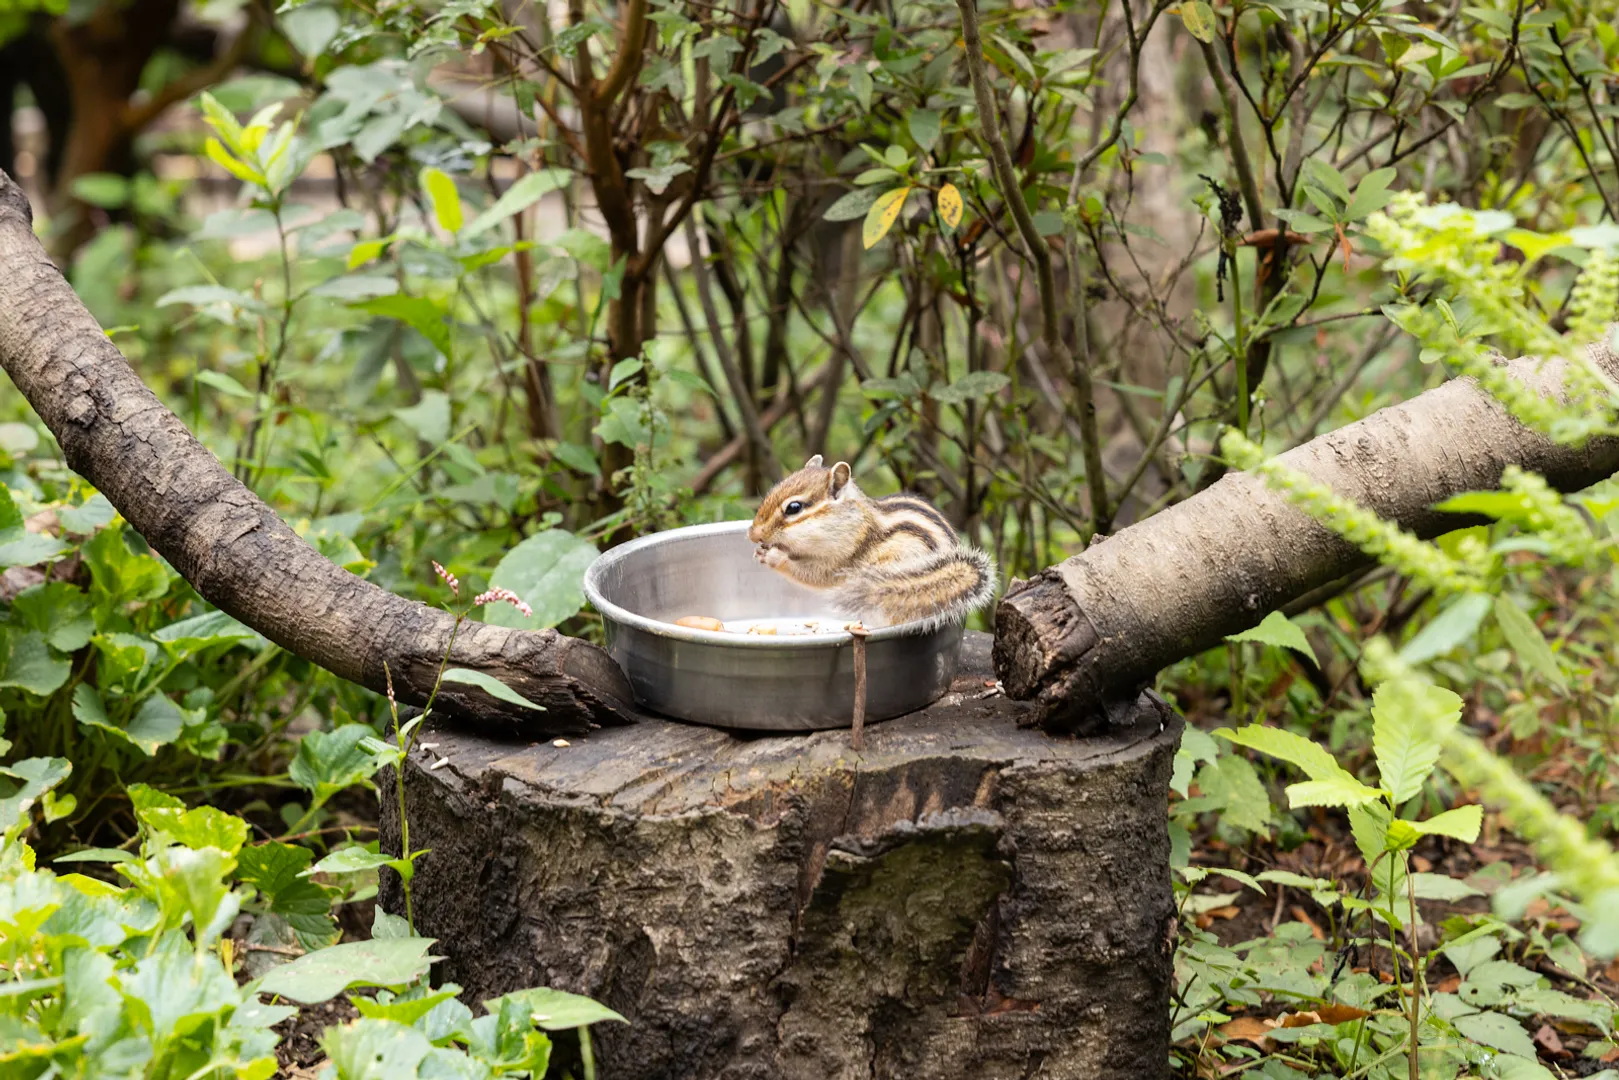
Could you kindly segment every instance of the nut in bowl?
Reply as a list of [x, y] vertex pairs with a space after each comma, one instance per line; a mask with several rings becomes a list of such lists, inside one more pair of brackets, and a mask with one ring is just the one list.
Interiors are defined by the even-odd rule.
[[[640, 538], [603, 553], [585, 573], [585, 595], [604, 618], [608, 652], [623, 669], [641, 705], [665, 716], [709, 726], [749, 730], [806, 731], [850, 726], [854, 699], [853, 636], [844, 628], [854, 620], [832, 608], [826, 592], [804, 587], [756, 559], [747, 521], [681, 528]], [[965, 613], [941, 624], [934, 620], [873, 630], [867, 638], [867, 720], [881, 720], [923, 708], [947, 692], [957, 668]]]

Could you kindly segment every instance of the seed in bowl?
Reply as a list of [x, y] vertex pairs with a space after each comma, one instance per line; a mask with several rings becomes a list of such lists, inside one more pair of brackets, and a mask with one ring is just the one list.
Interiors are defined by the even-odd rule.
[[685, 616], [675, 620], [675, 624], [682, 627], [706, 630], [716, 632], [722, 632], [726, 630], [725, 624], [719, 619], [703, 616]]

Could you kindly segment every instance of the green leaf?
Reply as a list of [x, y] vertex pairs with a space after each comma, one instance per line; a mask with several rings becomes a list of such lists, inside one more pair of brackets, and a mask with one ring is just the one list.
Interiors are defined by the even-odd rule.
[[387, 865], [393, 861], [393, 857], [384, 853], [372, 851], [361, 845], [352, 845], [333, 852], [308, 869], [302, 871], [301, 876], [307, 876], [317, 873], [339, 874], [344, 873], [357, 873], [371, 871]]
[[34, 757], [17, 761], [9, 765], [0, 765], [0, 775], [18, 782], [9, 793], [0, 798], [0, 831], [10, 837], [14, 828], [27, 824], [27, 817], [33, 805], [70, 775], [73, 766], [66, 759]]
[[434, 938], [393, 938], [340, 944], [305, 955], [274, 969], [260, 979], [254, 988], [258, 993], [275, 994], [305, 1005], [323, 1002], [350, 988], [361, 986], [397, 987], [412, 983], [426, 974], [432, 962], [440, 958], [427, 955]]
[[133, 864], [116, 864], [117, 871], [135, 882], [144, 877], [155, 882], [159, 905], [169, 925], [179, 925], [182, 916], [189, 915], [199, 941], [210, 941], [221, 935], [238, 913], [240, 901], [227, 879], [236, 864], [235, 858], [223, 850], [206, 847], [198, 849], [175, 846], [160, 850], [143, 864], [144, 873]]
[[1359, 220], [1383, 208], [1393, 199], [1393, 194], [1387, 189], [1397, 176], [1397, 170], [1390, 167], [1374, 170], [1363, 177], [1357, 186], [1345, 214], [1345, 219], [1351, 221]]
[[132, 183], [125, 177], [111, 173], [90, 173], [76, 177], [71, 186], [72, 195], [85, 203], [104, 209], [119, 209], [128, 205]]
[[117, 981], [137, 1027], [151, 1037], [159, 1049], [171, 1040], [192, 1033], [206, 1018], [217, 1017], [242, 1002], [242, 994], [215, 954], [193, 951], [179, 932], [166, 936], [157, 951], [136, 964]]
[[937, 111], [926, 109], [912, 109], [908, 119], [908, 127], [911, 135], [923, 153], [930, 153], [937, 144], [941, 131], [941, 117]]
[[154, 557], [132, 551], [126, 542], [125, 527], [103, 529], [80, 547], [81, 554], [92, 573], [91, 595], [112, 606], [127, 603], [155, 600], [168, 591], [171, 572]]
[[9, 489], [4, 483], [0, 483], [0, 535], [23, 528], [24, 519], [20, 511], [16, 506]]
[[549, 168], [526, 174], [511, 185], [489, 209], [478, 215], [462, 233], [463, 240], [478, 236], [537, 202], [547, 194], [565, 187], [572, 180], [569, 171], [561, 168]]
[[1465, 593], [1453, 599], [1413, 638], [1400, 650], [1399, 657], [1407, 665], [1415, 666], [1444, 655], [1472, 638], [1493, 604], [1491, 597], [1484, 593]]
[[1189, 813], [1216, 812], [1223, 823], [1261, 833], [1270, 829], [1272, 810], [1268, 794], [1251, 762], [1241, 755], [1229, 754], [1207, 764], [1197, 773], [1198, 798], [1182, 804], [1181, 809]]
[[1252, 641], [1280, 648], [1293, 649], [1320, 666], [1304, 631], [1278, 610], [1268, 614], [1259, 625], [1243, 632], [1228, 636], [1226, 640], [1236, 642]]
[[0, 569], [16, 566], [33, 566], [58, 559], [70, 549], [57, 538], [44, 534], [15, 529], [0, 535]]
[[420, 178], [421, 185], [428, 195], [438, 224], [444, 231], [453, 235], [459, 232], [464, 222], [461, 201], [454, 180], [446, 173], [435, 167], [423, 168]]
[[384, 756], [367, 750], [361, 743], [373, 735], [372, 728], [362, 724], [346, 724], [331, 732], [311, 731], [300, 740], [297, 754], [289, 767], [289, 775], [293, 781], [313, 794], [316, 805], [322, 805], [334, 795], [347, 788], [358, 784], [370, 787], [370, 778], [381, 765]]
[[59, 652], [70, 653], [84, 647], [95, 633], [89, 598], [81, 588], [64, 581], [50, 581], [25, 590], [14, 597], [12, 603], [13, 618], [25, 626], [39, 631], [45, 635], [47, 644]]
[[1374, 725], [1373, 742], [1381, 782], [1397, 805], [1419, 793], [1437, 762], [1443, 737], [1459, 722], [1463, 702], [1454, 692], [1413, 679], [1394, 679], [1383, 683], [1375, 690], [1372, 709]]
[[1349, 203], [1352, 197], [1349, 189], [1341, 174], [1326, 160], [1318, 155], [1305, 158], [1304, 168], [1308, 181], [1324, 191], [1336, 197], [1345, 204]]
[[1309, 782], [1290, 785], [1287, 791], [1291, 806], [1350, 806], [1373, 801], [1381, 797], [1381, 791], [1362, 784], [1340, 766], [1325, 749], [1310, 740], [1283, 729], [1252, 725], [1237, 731], [1219, 729], [1212, 734], [1287, 762], [1302, 770], [1311, 778]]
[[454, 360], [450, 329], [445, 320], [445, 312], [429, 299], [395, 294], [375, 298], [351, 305], [354, 310], [402, 322], [414, 329], [424, 337], [448, 359]]
[[75, 535], [89, 535], [111, 522], [117, 512], [103, 494], [95, 493], [78, 506], [60, 507], [55, 511], [65, 533]]
[[245, 293], [218, 285], [193, 285], [173, 289], [158, 298], [154, 305], [159, 308], [179, 304], [200, 307], [222, 304], [234, 308], [257, 313], [267, 313], [267, 309], [263, 303]]
[[601, 476], [601, 470], [594, 454], [589, 448], [571, 442], [559, 442], [550, 449], [554, 458], [569, 468], [584, 475]]
[[1500, 1013], [1484, 1012], [1454, 1018], [1451, 1023], [1461, 1033], [1479, 1044], [1532, 1060], [1536, 1058], [1537, 1052], [1532, 1041], [1517, 1021]]
[[495, 677], [483, 672], [460, 668], [449, 668], [442, 674], [443, 681], [474, 686], [503, 701], [536, 711], [546, 711], [544, 707], [523, 696]]
[[195, 378], [196, 382], [230, 396], [251, 400], [255, 399], [256, 394], [227, 373], [210, 370], [201, 370], [196, 373]]
[[187, 656], [213, 646], [230, 643], [256, 642], [265, 643], [263, 637], [224, 612], [215, 610], [183, 619], [160, 629], [152, 634], [153, 639], [168, 646], [172, 655], [179, 657]]
[[399, 290], [399, 283], [395, 278], [382, 274], [345, 274], [332, 277], [311, 289], [308, 295], [347, 301], [356, 301], [396, 294]]
[[1410, 886], [1418, 900], [1435, 900], [1451, 902], [1484, 895], [1481, 891], [1459, 880], [1443, 874], [1419, 872], [1409, 875]]
[[566, 1030], [608, 1021], [629, 1023], [622, 1015], [586, 997], [547, 988], [534, 988], [517, 991], [483, 1003], [490, 1013], [499, 1013], [506, 1002], [517, 1004], [529, 1016], [534, 1024], [548, 1031]]
[[67, 659], [54, 656], [42, 632], [31, 630], [19, 633], [0, 626], [0, 688], [12, 687], [41, 698], [48, 697], [63, 685], [71, 672], [71, 665]]
[[1470, 844], [1477, 841], [1482, 825], [1482, 807], [1478, 805], [1470, 805], [1451, 809], [1424, 821], [1411, 823], [1414, 829], [1422, 835], [1442, 835], [1454, 838]]
[[180, 810], [168, 808], [151, 808], [140, 813], [140, 819], [152, 832], [164, 834], [175, 843], [194, 849], [216, 848], [233, 855], [240, 851], [247, 838], [248, 826], [244, 819], [210, 806], [202, 806], [188, 810]]
[[322, 55], [342, 27], [337, 11], [323, 5], [308, 4], [283, 13], [278, 16], [277, 25], [303, 58], [311, 61]]
[[[394, 1080], [398, 1078], [413, 1078], [421, 1076], [426, 1059], [435, 1054], [435, 1048], [424, 1033], [390, 1018], [363, 1017], [347, 1024], [327, 1028], [321, 1038], [321, 1046], [341, 1080]], [[449, 1077], [453, 1074], [430, 1070], [428, 1075]]]
[[354, 996], [349, 999], [362, 1016], [377, 1019], [384, 1019], [412, 1026], [441, 1003], [454, 998], [458, 991], [454, 989], [443, 989], [422, 997], [407, 999], [398, 998], [386, 1003], [362, 996]]
[[441, 446], [449, 440], [452, 418], [449, 396], [442, 391], [430, 390], [424, 392], [416, 405], [393, 410], [392, 415], [407, 427], [422, 441], [433, 447]]
[[881, 193], [873, 188], [856, 188], [836, 200], [823, 214], [823, 220], [835, 222], [858, 220], [864, 218]]
[[494, 604], [483, 609], [483, 620], [492, 625], [523, 629], [541, 629], [555, 626], [577, 613], [585, 603], [582, 584], [585, 571], [598, 555], [596, 546], [564, 530], [550, 529], [530, 536], [504, 555], [490, 578], [490, 586], [509, 589], [530, 605], [534, 616], [525, 618], [520, 611], [508, 604]]
[[929, 396], [942, 403], [951, 404], [962, 404], [969, 400], [987, 398], [1003, 390], [1011, 381], [1004, 373], [988, 371], [969, 372], [946, 387], [939, 387], [929, 391]]
[[1561, 692], [1567, 689], [1566, 680], [1555, 656], [1538, 627], [1510, 596], [1502, 595], [1495, 598], [1494, 609], [1498, 625], [1526, 671], [1536, 671]]
[[638, 358], [631, 357], [618, 361], [611, 369], [608, 388], [610, 392], [627, 380], [632, 378], [643, 370], [645, 364]]

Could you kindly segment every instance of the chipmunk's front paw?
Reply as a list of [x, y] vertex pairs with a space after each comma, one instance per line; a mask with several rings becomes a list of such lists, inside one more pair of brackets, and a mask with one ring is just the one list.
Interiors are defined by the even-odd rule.
[[776, 547], [756, 549], [755, 556], [760, 563], [774, 570], [784, 571], [791, 560], [787, 553]]

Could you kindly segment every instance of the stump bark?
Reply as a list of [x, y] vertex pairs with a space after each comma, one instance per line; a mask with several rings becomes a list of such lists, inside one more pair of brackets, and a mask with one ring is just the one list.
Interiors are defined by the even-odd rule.
[[[988, 635], [968, 634], [962, 676], [944, 699], [924, 711], [869, 727], [863, 753], [850, 750], [848, 731], [754, 738], [666, 721], [597, 731], [566, 746], [502, 743], [452, 728], [430, 730], [405, 767], [412, 846], [432, 850], [419, 864], [412, 895], [419, 932], [439, 940], [440, 977], [460, 984], [470, 1005], [524, 986], [545, 985], [593, 996], [630, 1019], [593, 1031], [600, 1075], [617, 1080], [795, 1080], [1163, 1077], [1167, 1072], [1170, 953], [1175, 923], [1168, 867], [1167, 784], [1182, 721], [1158, 698], [1144, 693], [1106, 737], [1074, 738], [1025, 727], [1031, 708], [985, 688], [990, 676]], [[397, 808], [382, 799], [384, 847], [398, 850]], [[381, 894], [389, 910], [403, 911], [399, 882], [389, 874]]]

